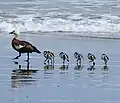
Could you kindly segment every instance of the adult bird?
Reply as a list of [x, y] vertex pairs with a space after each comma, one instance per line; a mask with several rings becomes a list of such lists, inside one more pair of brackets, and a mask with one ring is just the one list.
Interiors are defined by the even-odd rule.
[[107, 66], [107, 61], [108, 63], [109, 58], [106, 54], [102, 54], [101, 58], [104, 62], [105, 66]]
[[18, 59], [21, 55], [23, 53], [27, 53], [27, 61], [29, 61], [29, 53], [35, 52], [40, 54], [41, 52], [34, 46], [30, 43], [26, 41], [19, 40], [18, 38], [18, 34], [14, 29], [13, 31], [8, 34], [14, 34], [14, 37], [11, 43], [13, 48], [14, 49], [20, 54], [14, 58], [12, 59]]

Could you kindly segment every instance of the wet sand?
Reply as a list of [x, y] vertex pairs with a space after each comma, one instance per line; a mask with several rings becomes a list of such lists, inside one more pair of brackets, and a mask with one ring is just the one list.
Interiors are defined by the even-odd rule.
[[[19, 68], [23, 69], [27, 69], [27, 64], [24, 60], [26, 59], [26, 55], [24, 54], [17, 60], [13, 60], [11, 59], [18, 55], [16, 51], [12, 49], [10, 42], [11, 42], [12, 36], [1, 36], [0, 41], [1, 48], [0, 53], [0, 92], [1, 90], [0, 101], [2, 103], [104, 103], [106, 102], [111, 103], [120, 102], [120, 97], [119, 99], [120, 91], [120, 66], [119, 47], [120, 41], [111, 39], [79, 38], [80, 39], [74, 38], [68, 38], [37, 36], [31, 36], [21, 37], [35, 45], [39, 49], [43, 52], [45, 50], [49, 50], [54, 52], [56, 57], [55, 58], [55, 64], [54, 68], [50, 66], [49, 67], [44, 65], [44, 58], [42, 52], [41, 55], [34, 53], [30, 55], [29, 70], [39, 70], [35, 72], [30, 71], [26, 73], [27, 72], [19, 72]], [[89, 52], [94, 54], [96, 57], [95, 66], [95, 70], [91, 71], [86, 69], [90, 67], [88, 62], [87, 55]], [[84, 56], [84, 60], [82, 62], [82, 68], [76, 67], [76, 61], [74, 58], [73, 54], [76, 50]], [[69, 65], [64, 67], [61, 60], [58, 55], [61, 51], [65, 52], [69, 55], [70, 59]], [[103, 62], [100, 58], [102, 53], [106, 53], [110, 59], [108, 63], [108, 68], [104, 68]]]

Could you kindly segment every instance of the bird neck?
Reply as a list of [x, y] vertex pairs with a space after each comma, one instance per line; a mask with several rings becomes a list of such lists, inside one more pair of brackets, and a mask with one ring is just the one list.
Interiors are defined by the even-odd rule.
[[14, 33], [14, 38], [18, 39], [16, 38], [18, 38], [18, 34], [16, 33]]

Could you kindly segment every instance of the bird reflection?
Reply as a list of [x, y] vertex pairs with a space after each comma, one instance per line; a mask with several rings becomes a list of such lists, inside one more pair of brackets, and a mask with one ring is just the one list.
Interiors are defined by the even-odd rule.
[[92, 66], [90, 66], [87, 70], [93, 71], [94, 69], [95, 71], [95, 68], [93, 64]]
[[85, 67], [81, 65], [80, 65], [76, 65], [74, 68], [74, 70], [81, 70]]
[[108, 71], [109, 67], [107, 66], [103, 66], [101, 69], [101, 70], [106, 71]]
[[54, 70], [54, 65], [45, 65], [44, 68], [44, 70]]
[[18, 65], [18, 69], [14, 69], [11, 74], [11, 84], [12, 88], [18, 88], [22, 86], [34, 84], [34, 83], [36, 80], [37, 79], [33, 78], [34, 74], [39, 70], [34, 70], [30, 69], [29, 64], [29, 63], [28, 61], [25, 69], [22, 68], [22, 65], [18, 64], [20, 63], [15, 61], [13, 62]]
[[62, 70], [68, 70], [68, 65], [64, 65], [64, 64], [60, 66], [59, 69]]
[[52, 79], [54, 74], [54, 70], [53, 72], [54, 68], [54, 65], [51, 65], [45, 64], [44, 69], [44, 79]]

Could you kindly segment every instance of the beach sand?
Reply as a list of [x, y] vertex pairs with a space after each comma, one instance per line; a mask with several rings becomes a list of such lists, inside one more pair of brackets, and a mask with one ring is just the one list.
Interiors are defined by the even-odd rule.
[[[30, 54], [30, 60], [29, 69], [38, 70], [36, 73], [29, 72], [28, 74], [24, 74], [17, 72], [12, 72], [19, 68], [20, 65], [22, 69], [27, 69], [27, 64], [24, 60], [26, 59], [26, 54], [24, 54], [17, 60], [11, 60], [19, 54], [11, 47], [12, 36], [1, 36], [0, 41], [0, 47], [1, 45], [0, 54], [0, 92], [1, 90], [0, 101], [2, 103], [58, 103], [98, 103], [109, 102], [114, 103], [120, 101], [119, 95], [120, 85], [119, 75], [120, 71], [119, 67], [120, 67], [119, 47], [120, 41], [112, 39], [86, 38], [74, 38], [60, 37], [54, 36], [56, 37], [42, 36], [21, 36], [21, 39], [26, 40], [30, 42], [36, 46], [42, 53], [38, 54], [34, 53]], [[44, 64], [44, 58], [42, 54], [44, 50], [49, 50], [55, 53], [55, 64], [54, 68], [50, 67], [46, 67]], [[82, 68], [76, 71], [76, 61], [73, 54], [76, 50], [84, 56], [84, 60], [82, 62]], [[87, 69], [90, 67], [87, 55], [89, 52], [94, 54], [96, 56], [95, 67], [95, 71], [88, 71]], [[62, 51], [69, 55], [70, 61], [69, 66], [63, 69], [62, 61], [59, 56], [59, 53]], [[108, 68], [104, 70], [103, 62], [101, 59], [101, 54], [104, 53], [108, 55], [110, 59], [108, 63]], [[3, 95], [5, 96], [3, 99]]]

